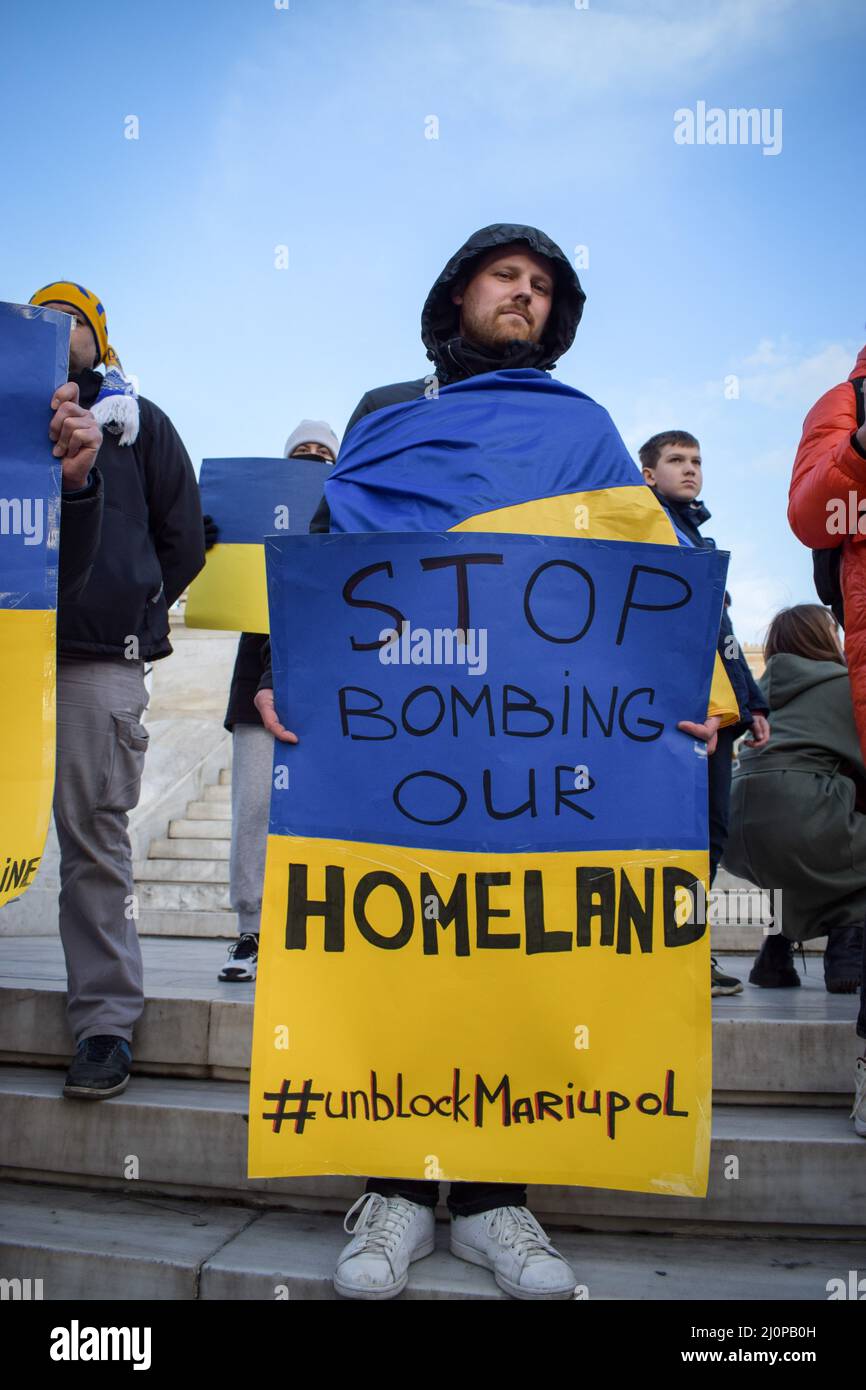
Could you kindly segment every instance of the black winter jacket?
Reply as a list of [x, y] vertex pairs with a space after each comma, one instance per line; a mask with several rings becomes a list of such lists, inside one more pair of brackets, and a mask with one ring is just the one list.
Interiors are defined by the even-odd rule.
[[[77, 596], [60, 606], [58, 622], [59, 655], [112, 658], [128, 654], [129, 637], [137, 637], [140, 658], [155, 660], [170, 654], [168, 609], [204, 565], [204, 538], [198, 486], [188, 454], [168, 417], [154, 403], [139, 397], [140, 429], [133, 445], [119, 446], [116, 436], [106, 429], [97, 459], [104, 486], [104, 511], [101, 538], [88, 582]], [[87, 370], [69, 379], [78, 383], [80, 404], [89, 408], [96, 399], [102, 379], [98, 372]]]
[[[726, 592], [722, 615], [717, 649], [723, 663], [739, 707], [741, 723], [745, 726], [749, 725], [755, 713], [768, 713], [768, 705], [753, 676], [740, 646], [735, 637], [728, 609], [730, 598]], [[715, 540], [705, 537], [699, 529], [712, 516], [705, 504], [697, 499], [679, 501], [666, 498], [654, 487], [653, 492], [675, 526], [689, 538], [698, 549], [716, 549]], [[735, 734], [743, 731], [739, 728], [734, 730]], [[732, 649], [737, 655], [731, 655]]]
[[269, 664], [269, 640], [267, 634], [241, 633], [232, 677], [227, 710], [223, 727], [232, 732], [236, 724], [261, 725], [261, 720], [253, 702], [264, 671]]
[[61, 493], [60, 550], [58, 576], [58, 604], [64, 603], [79, 596], [87, 582], [99, 546], [103, 514], [104, 488], [100, 472], [94, 467], [90, 472], [85, 487], [79, 491]]

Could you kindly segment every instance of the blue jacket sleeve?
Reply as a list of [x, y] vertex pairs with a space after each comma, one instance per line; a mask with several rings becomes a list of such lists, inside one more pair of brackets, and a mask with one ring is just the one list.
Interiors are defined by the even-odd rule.
[[767, 702], [754, 679], [739, 642], [735, 636], [729, 614], [725, 606], [720, 625], [718, 651], [732, 686], [740, 712], [741, 721], [749, 725], [754, 713], [766, 713], [768, 709]]
[[751, 695], [744, 671], [745, 662], [741, 655], [739, 645], [734, 635], [730, 618], [726, 606], [721, 617], [718, 645], [718, 651], [731, 684], [739, 709], [741, 721], [750, 722], [751, 714], [749, 702]]

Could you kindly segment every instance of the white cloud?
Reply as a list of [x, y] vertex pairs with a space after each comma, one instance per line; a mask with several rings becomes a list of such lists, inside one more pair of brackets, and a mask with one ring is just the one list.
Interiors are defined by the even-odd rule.
[[561, 0], [554, 3], [534, 3], [530, 0], [469, 0], [467, 8], [491, 15], [494, 20], [488, 32], [490, 45], [509, 65], [531, 67], [534, 84], [545, 78], [568, 80], [568, 95], [620, 86], [626, 73], [629, 93], [640, 87], [656, 89], [660, 78], [672, 78], [678, 86], [689, 85], [720, 68], [736, 68], [748, 57], [785, 41], [793, 14], [802, 9], [797, 0], [721, 0], [714, 4], [682, 6], [681, 0], [659, 0], [651, 7], [643, 4], [611, 10], [592, 3], [581, 11]]
[[747, 356], [743, 359], [743, 365], [752, 367], [773, 366], [777, 365], [782, 360], [773, 339], [762, 339], [754, 353]]
[[853, 344], [832, 343], [814, 352], [798, 356], [787, 343], [777, 344], [770, 340], [762, 340], [756, 352], [743, 359], [743, 366], [763, 369], [740, 376], [741, 399], [776, 410], [783, 410], [798, 414], [798, 423], [819, 397], [833, 386], [846, 379], [853, 367], [857, 350]]
[[[734, 364], [739, 385], [739, 400], [725, 399], [725, 379], [731, 374], [729, 364], [720, 364], [718, 376], [698, 382], [675, 382], [668, 378], [644, 379], [640, 391], [629, 400], [627, 414], [611, 409], [628, 447], [634, 454], [641, 444], [660, 429], [685, 427], [702, 439], [712, 430], [720, 446], [730, 427], [742, 425], [738, 412], [740, 402], [774, 413], [766, 428], [773, 434], [773, 446], [756, 452], [751, 461], [758, 470], [767, 474], [790, 470], [804, 416], [821, 395], [835, 385], [847, 379], [859, 350], [853, 342], [831, 344], [806, 352], [787, 341], [766, 338]], [[752, 415], [752, 424], [759, 429], [759, 421]], [[775, 413], [784, 412], [784, 420], [779, 421]]]

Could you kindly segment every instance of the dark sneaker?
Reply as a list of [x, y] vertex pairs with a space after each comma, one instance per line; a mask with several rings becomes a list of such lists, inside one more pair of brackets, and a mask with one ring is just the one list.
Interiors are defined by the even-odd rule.
[[90, 1100], [100, 1100], [122, 1093], [127, 1086], [132, 1056], [129, 1044], [122, 1038], [111, 1035], [98, 1035], [87, 1038], [80, 1043], [67, 1075], [63, 1091], [63, 1097]]
[[219, 982], [248, 982], [256, 980], [259, 937], [256, 933], [243, 933], [229, 949], [227, 961], [218, 976]]
[[743, 987], [741, 981], [736, 977], [725, 973], [720, 969], [716, 958], [711, 955], [711, 992], [712, 996], [725, 995], [731, 995], [742, 992]]
[[824, 954], [825, 987], [829, 993], [855, 993], [859, 991], [861, 982], [863, 938], [863, 924], [857, 924], [850, 927], [834, 929], [828, 933], [828, 939]]
[[778, 988], [799, 987], [801, 983], [799, 975], [794, 967], [792, 942], [780, 933], [774, 933], [766, 936], [749, 975], [749, 982], [764, 988]]

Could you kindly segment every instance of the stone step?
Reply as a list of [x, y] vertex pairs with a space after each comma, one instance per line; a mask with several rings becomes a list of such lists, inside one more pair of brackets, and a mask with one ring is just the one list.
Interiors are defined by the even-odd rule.
[[219, 785], [226, 786], [230, 786], [232, 778], [231, 775], [231, 768], [226, 769], [221, 769], [219, 776]]
[[[763, 924], [772, 922], [771, 897], [746, 880], [733, 877], [723, 866], [718, 872], [713, 884], [713, 891], [707, 904], [711, 923], [711, 939], [713, 951], [757, 953], [764, 939]], [[804, 945], [808, 953], [822, 953], [826, 942], [824, 937]], [[784, 918], [784, 892], [781, 904]]]
[[228, 885], [224, 883], [208, 882], [159, 882], [141, 881], [135, 886], [140, 912], [148, 911], [209, 912], [220, 910], [230, 910]]
[[[256, 1211], [223, 1203], [173, 1199], [171, 1205], [136, 1195], [133, 1182], [123, 1192], [109, 1193], [38, 1184], [2, 1182], [0, 1190], [0, 1279], [41, 1279], [44, 1301], [125, 1300], [335, 1300], [331, 1276], [346, 1238], [340, 1219], [309, 1212]], [[866, 1263], [863, 1251], [853, 1242], [771, 1238], [727, 1239], [683, 1236], [556, 1231], [556, 1245], [576, 1274], [580, 1295], [591, 1300], [825, 1301], [829, 1282]], [[413, 1264], [402, 1300], [505, 1300], [489, 1272], [453, 1257], [449, 1250], [449, 1223], [440, 1221], [433, 1254]]]
[[226, 838], [215, 839], [201, 838], [167, 838], [154, 840], [149, 847], [149, 858], [184, 860], [188, 859], [229, 861], [230, 856], [230, 840]]
[[206, 883], [229, 884], [229, 866], [226, 859], [184, 858], [167, 857], [165, 858], [151, 858], [137, 862], [133, 866], [135, 882], [185, 883]]
[[211, 839], [222, 840], [229, 843], [231, 835], [231, 826], [230, 821], [219, 819], [178, 819], [170, 822], [168, 833], [169, 839], [199, 839], [206, 840]]
[[200, 910], [183, 911], [175, 909], [141, 909], [137, 922], [139, 937], [174, 937], [190, 941], [217, 938], [233, 938], [237, 936], [237, 915], [227, 910], [204, 911]]
[[[716, 1102], [733, 1104], [849, 1105], [856, 1043], [853, 1026], [857, 1010], [856, 996], [828, 996], [814, 973], [796, 990], [765, 991], [746, 984], [743, 994], [713, 999], [713, 1077]], [[136, 1069], [155, 1075], [179, 1074], [245, 1080], [250, 1055], [255, 984], [220, 984], [216, 977], [226, 959], [227, 940], [154, 939], [145, 935], [142, 942], [147, 1000], [135, 1034]], [[39, 1064], [59, 1066], [69, 1059], [70, 1041], [64, 1017], [66, 974], [59, 938], [16, 938], [5, 941], [0, 976], [0, 1060], [25, 1065], [31, 1058]], [[210, 922], [216, 918], [233, 940], [237, 931], [237, 918], [229, 912], [199, 914]], [[749, 964], [741, 958], [720, 958], [723, 968], [741, 976]], [[140, 917], [157, 916], [169, 921], [192, 914], [164, 912]]]
[[186, 809], [186, 818], [192, 820], [209, 820], [231, 822], [232, 816], [230, 803], [207, 800], [189, 802]]
[[208, 786], [204, 789], [203, 795], [203, 799], [208, 802], [231, 803], [231, 790], [230, 785], [220, 783]]
[[[96, 1186], [128, 1191], [131, 1172], [136, 1176], [136, 1190], [290, 1204], [296, 1209], [341, 1210], [362, 1191], [362, 1178], [335, 1176], [251, 1180], [246, 1177], [248, 1087], [242, 1083], [136, 1076], [124, 1094], [95, 1105], [62, 1100], [62, 1072], [32, 1067], [0, 1066], [0, 1131], [4, 1136], [0, 1177]], [[629, 1229], [697, 1230], [710, 1222], [743, 1231], [832, 1235], [863, 1240], [866, 1233], [866, 1153], [844, 1110], [785, 1107], [715, 1106], [709, 1186], [706, 1199], [562, 1186], [533, 1186], [529, 1202], [540, 1219], [567, 1226], [617, 1225]], [[731, 1179], [731, 1158], [737, 1159], [738, 1176]]]

